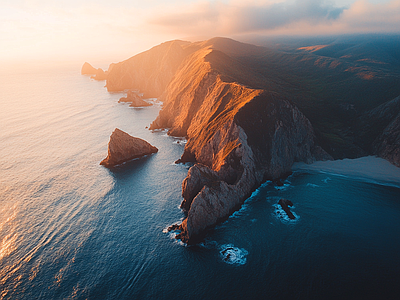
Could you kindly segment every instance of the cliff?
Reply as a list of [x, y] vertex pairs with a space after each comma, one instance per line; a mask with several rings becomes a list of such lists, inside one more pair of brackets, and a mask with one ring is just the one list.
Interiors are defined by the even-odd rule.
[[108, 91], [122, 91], [128, 89], [137, 89], [147, 97], [159, 97], [171, 80], [181, 63], [190, 51], [186, 51], [185, 47], [191, 44], [183, 41], [171, 41], [159, 45], [119, 63], [110, 65], [106, 85]]
[[372, 150], [374, 154], [387, 160], [398, 167], [400, 167], [400, 96], [392, 100], [385, 103], [370, 111], [363, 116], [363, 124], [368, 122], [368, 126], [374, 126], [373, 130], [369, 130], [369, 134], [374, 140], [372, 144]]
[[116, 128], [110, 137], [110, 140], [108, 144], [108, 154], [106, 158], [101, 161], [100, 165], [104, 165], [105, 167], [110, 168], [127, 161], [147, 155], [158, 152], [158, 149], [147, 142], [139, 138], [133, 137], [117, 128]]
[[374, 143], [374, 148], [375, 154], [389, 161], [398, 167], [400, 167], [400, 112], [393, 120], [385, 129], [382, 133], [377, 139]]
[[298, 161], [312, 162], [318, 159], [331, 159], [329, 155], [316, 144], [313, 128], [307, 118], [294, 106], [278, 93], [266, 90], [250, 88], [250, 84], [259, 84], [260, 78], [233, 58], [211, 47], [199, 50], [190, 55], [172, 80], [161, 98], [164, 102], [164, 106], [156, 120], [151, 125], [151, 129], [168, 127], [170, 135], [187, 136], [188, 140], [184, 152], [179, 162], [197, 162], [190, 170], [182, 185], [182, 194], [184, 199], [181, 206], [187, 211], [187, 217], [180, 226], [181, 232], [177, 237], [188, 243], [196, 242], [208, 228], [227, 217], [238, 208], [254, 189], [267, 179], [277, 179], [290, 173], [293, 162]]

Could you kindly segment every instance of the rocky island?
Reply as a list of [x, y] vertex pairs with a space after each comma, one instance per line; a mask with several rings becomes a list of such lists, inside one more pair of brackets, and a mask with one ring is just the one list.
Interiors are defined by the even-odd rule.
[[[224, 38], [215, 38], [207, 41], [194, 43], [179, 41], [167, 42], [110, 67], [106, 84], [108, 91], [119, 91], [136, 88], [148, 96], [157, 97], [163, 102], [163, 107], [150, 129], [169, 128], [169, 135], [187, 138], [188, 142], [178, 163], [194, 162], [182, 184], [182, 209], [188, 214], [181, 224], [172, 228], [182, 231], [176, 237], [189, 244], [198, 242], [207, 230], [234, 212], [252, 192], [265, 180], [277, 180], [288, 175], [294, 162], [312, 163], [317, 160], [326, 160], [377, 154], [394, 162], [399, 161], [398, 116], [399, 110], [382, 118], [374, 109], [380, 105], [398, 107], [390, 101], [400, 93], [399, 74], [385, 65], [371, 65], [361, 60], [353, 61], [346, 56], [328, 55], [329, 46], [324, 47], [324, 56], [300, 48], [292, 51], [279, 51], [243, 43]], [[363, 134], [369, 137], [371, 144], [357, 138]]]
[[290, 210], [289, 206], [293, 206], [293, 204], [290, 200], [286, 199], [280, 199], [278, 203], [282, 208], [287, 215], [289, 219], [293, 220], [296, 218]]
[[97, 69], [95, 68], [87, 62], [85, 62], [82, 67], [81, 70], [81, 74], [84, 75], [91, 75], [90, 78], [100, 81], [108, 79], [107, 78], [108, 72], [103, 70], [100, 68]]
[[110, 168], [128, 161], [158, 152], [158, 149], [142, 139], [135, 137], [133, 137], [128, 134], [117, 128], [116, 128], [110, 136], [110, 140], [108, 144], [108, 154], [106, 158], [100, 162], [100, 165], [104, 165], [105, 167]]
[[135, 92], [133, 91], [129, 91], [128, 90], [127, 95], [128, 96], [120, 98], [118, 102], [126, 102], [130, 103], [130, 106], [133, 107], [142, 107], [151, 106], [152, 104], [145, 101]]

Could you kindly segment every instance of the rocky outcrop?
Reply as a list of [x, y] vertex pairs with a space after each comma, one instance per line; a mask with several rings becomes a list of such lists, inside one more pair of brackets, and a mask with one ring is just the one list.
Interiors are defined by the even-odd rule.
[[400, 167], [400, 112], [384, 130], [382, 134], [378, 137], [374, 143], [374, 150], [375, 154], [387, 160], [398, 167]]
[[297, 109], [284, 100], [275, 95], [266, 92], [259, 95], [238, 111], [232, 120], [222, 125], [209, 139], [206, 143], [193, 141], [189, 136], [189, 141], [185, 149], [185, 153], [190, 152], [195, 161], [203, 163], [192, 166], [182, 186], [183, 208], [188, 211], [187, 217], [182, 223], [181, 228], [182, 232], [177, 237], [190, 244], [197, 242], [207, 228], [211, 227], [227, 217], [241, 205], [254, 189], [267, 179], [277, 179], [290, 173], [293, 162], [300, 161], [310, 163], [318, 159], [331, 159], [314, 141], [314, 134], [310, 123]]
[[128, 91], [127, 93], [127, 97], [123, 97], [119, 99], [119, 102], [129, 102], [131, 107], [142, 107], [151, 106], [152, 104], [145, 101], [135, 92], [133, 91]]
[[106, 80], [108, 72], [103, 70], [100, 68], [97, 69], [95, 68], [87, 62], [85, 62], [82, 67], [81, 70], [81, 74], [84, 75], [92, 75], [91, 78], [99, 81]]
[[289, 206], [293, 206], [293, 204], [290, 200], [284, 199], [280, 199], [278, 203], [282, 208], [285, 212], [287, 214], [288, 218], [292, 220], [296, 218], [295, 217], [293, 214], [290, 210]]
[[115, 167], [114, 166], [133, 159], [138, 158], [158, 152], [158, 149], [142, 139], [133, 137], [117, 128], [116, 128], [110, 137], [110, 140], [108, 144], [108, 156], [99, 164], [109, 168]]
[[373, 109], [368, 111], [358, 118], [355, 131], [358, 133], [357, 136], [359, 144], [363, 147], [370, 153], [386, 159], [400, 168], [400, 96], [390, 101], [384, 103]]
[[87, 62], [85, 62], [82, 67], [81, 70], [81, 74], [84, 75], [95, 75], [97, 71], [97, 69], [92, 66]]

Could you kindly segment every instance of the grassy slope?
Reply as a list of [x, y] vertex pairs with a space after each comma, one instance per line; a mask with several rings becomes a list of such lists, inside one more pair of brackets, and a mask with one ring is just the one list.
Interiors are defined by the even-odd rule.
[[273, 88], [296, 104], [300, 109], [312, 122], [321, 145], [335, 158], [354, 157], [367, 154], [367, 148], [356, 141], [357, 131], [363, 125], [358, 124], [360, 115], [373, 108], [400, 95], [400, 61], [400, 55], [396, 49], [398, 42], [378, 40], [359, 43], [334, 43], [318, 47], [312, 47], [304, 49], [285, 47], [285, 51], [276, 51], [266, 50], [263, 55], [243, 56], [238, 57], [239, 61], [260, 73], [268, 83], [274, 82], [276, 84]]

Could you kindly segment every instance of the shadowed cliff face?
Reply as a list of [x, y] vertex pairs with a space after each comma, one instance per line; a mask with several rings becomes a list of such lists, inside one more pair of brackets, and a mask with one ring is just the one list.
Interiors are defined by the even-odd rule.
[[362, 132], [363, 134], [362, 139], [370, 143], [370, 146], [374, 154], [386, 159], [398, 167], [400, 167], [400, 96], [392, 100], [387, 102], [364, 114], [360, 119], [359, 123], [365, 127]]
[[183, 221], [179, 238], [188, 243], [196, 242], [202, 235], [205, 229], [214, 225], [228, 216], [239, 207], [255, 188], [268, 179], [277, 179], [290, 173], [293, 162], [300, 161], [310, 163], [318, 159], [330, 159], [329, 155], [315, 144], [312, 126], [306, 117], [296, 108], [287, 101], [274, 94], [267, 92], [263, 92], [251, 99], [233, 114], [231, 119], [221, 124], [207, 140], [208, 131], [195, 123], [198, 119], [194, 118], [189, 128], [201, 128], [194, 136], [188, 134], [189, 138], [182, 160], [189, 157], [202, 164], [195, 164], [189, 171], [188, 177], [184, 181], [182, 187], [184, 200], [181, 206], [189, 212], [187, 218]]

